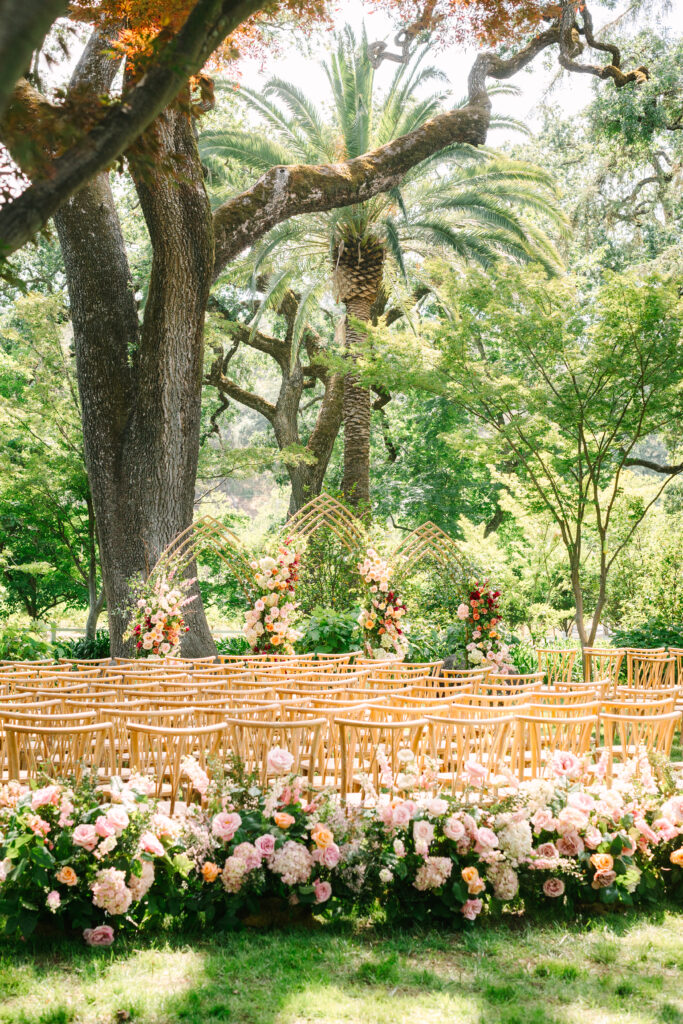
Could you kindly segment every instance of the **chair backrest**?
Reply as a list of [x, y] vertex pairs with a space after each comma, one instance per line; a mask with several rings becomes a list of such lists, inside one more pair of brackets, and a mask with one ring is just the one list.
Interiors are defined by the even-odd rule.
[[573, 666], [578, 653], [577, 649], [569, 648], [536, 648], [539, 671], [543, 672], [546, 682], [551, 685], [555, 682], [569, 682], [572, 677]]
[[540, 690], [543, 685], [543, 674], [539, 673], [520, 675], [498, 675], [492, 674], [482, 682], [477, 685], [475, 692], [494, 694], [502, 694], [527, 693]]
[[598, 704], [561, 708], [538, 705], [520, 709], [516, 716], [512, 762], [514, 771], [521, 780], [540, 777], [550, 772], [550, 765], [555, 754], [570, 753], [580, 758], [588, 754], [598, 723]]
[[150, 777], [155, 783], [157, 796], [169, 798], [171, 813], [183, 781], [182, 760], [185, 755], [195, 757], [200, 766], [205, 769], [209, 758], [224, 760], [229, 751], [227, 724], [224, 720], [207, 726], [171, 727], [156, 726], [128, 721], [127, 726], [129, 737], [130, 769]]
[[676, 681], [679, 686], [683, 686], [683, 648], [669, 647], [668, 650], [669, 655], [675, 658], [676, 664]]
[[274, 747], [278, 746], [288, 751], [294, 759], [291, 771], [306, 778], [311, 789], [316, 776], [323, 774], [320, 767], [322, 756], [321, 738], [328, 725], [328, 720], [320, 715], [277, 721], [247, 718], [241, 714], [228, 720], [228, 725], [231, 747], [240, 759], [247, 772], [257, 773], [262, 783], [266, 783], [271, 773], [268, 764], [268, 753]]
[[617, 715], [655, 715], [659, 713], [665, 714], [674, 711], [676, 706], [676, 695], [655, 699], [650, 698], [651, 691], [645, 691], [646, 697], [641, 690], [641, 696], [635, 699], [627, 700], [609, 697], [605, 698], [602, 703], [602, 710], [606, 713]]
[[613, 648], [585, 647], [583, 651], [584, 669], [584, 680], [589, 681], [596, 678], [609, 680], [612, 686], [616, 686], [618, 681], [622, 663], [625, 655], [625, 650], [621, 648]]
[[635, 654], [627, 650], [627, 685], [630, 687], [646, 689], [659, 688], [674, 685], [675, 681], [675, 659], [663, 653], [652, 655]]
[[493, 777], [510, 767], [512, 731], [515, 719], [510, 715], [462, 716], [453, 708], [448, 715], [427, 716], [429, 753], [440, 765], [439, 780], [444, 782], [454, 794], [460, 794], [470, 786], [470, 778], [467, 768], [468, 761], [473, 760], [484, 769], [484, 781], [490, 785]]
[[339, 733], [339, 745], [341, 753], [340, 789], [342, 801], [346, 802], [354, 793], [358, 793], [367, 788], [368, 780], [376, 792], [379, 788], [382, 766], [379, 759], [381, 753], [394, 776], [399, 774], [401, 765], [400, 750], [409, 750], [414, 756], [418, 755], [421, 739], [427, 726], [426, 719], [413, 715], [410, 719], [400, 721], [385, 719], [363, 721], [355, 717], [339, 717], [334, 720]]
[[611, 777], [613, 762], [625, 761], [638, 754], [642, 748], [669, 757], [675, 732], [681, 721], [681, 715], [678, 710], [664, 714], [646, 715], [634, 713], [624, 714], [602, 713], [600, 717], [603, 732], [604, 748], [608, 756], [608, 777]]
[[53, 779], [74, 777], [77, 782], [86, 769], [108, 779], [115, 772], [112, 759], [115, 743], [111, 722], [98, 722], [80, 726], [48, 727], [40, 725], [6, 724], [6, 737], [10, 777], [15, 779], [39, 777], [45, 775]]

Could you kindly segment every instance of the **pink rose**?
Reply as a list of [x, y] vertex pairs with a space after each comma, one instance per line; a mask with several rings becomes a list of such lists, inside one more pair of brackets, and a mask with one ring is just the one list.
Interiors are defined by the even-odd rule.
[[40, 807], [48, 805], [57, 805], [60, 799], [61, 789], [58, 785], [50, 785], [36, 790], [33, 794], [30, 808], [34, 811], [38, 810]]
[[432, 798], [426, 805], [426, 810], [429, 815], [435, 817], [440, 817], [448, 811], [449, 806], [446, 800], [439, 798]]
[[435, 829], [433, 824], [425, 820], [419, 820], [414, 822], [413, 827], [413, 837], [416, 843], [420, 842], [429, 845], [432, 841], [434, 837], [434, 833]]
[[593, 889], [605, 888], [611, 885], [616, 880], [616, 872], [613, 870], [605, 870], [603, 871], [596, 871], [591, 885]]
[[551, 763], [552, 770], [557, 776], [575, 777], [580, 773], [581, 765], [579, 759], [573, 754], [569, 752], [556, 752], [553, 756]]
[[621, 853], [622, 856], [632, 856], [636, 851], [637, 845], [631, 836], [625, 836], [621, 836], [624, 845], [623, 845]]
[[486, 827], [477, 829], [476, 838], [475, 852], [482, 853], [498, 847], [498, 838], [492, 830]]
[[461, 603], [458, 607], [456, 613], [459, 619], [464, 620], [468, 618], [469, 614], [469, 608], [467, 604]]
[[317, 903], [323, 903], [329, 900], [332, 894], [332, 887], [330, 883], [316, 879], [313, 883]]
[[47, 894], [46, 903], [49, 910], [54, 914], [58, 910], [61, 904], [61, 897], [59, 891], [53, 890]]
[[263, 858], [269, 857], [275, 852], [275, 838], [270, 834], [264, 834], [255, 840], [255, 845]]
[[74, 845], [79, 846], [89, 851], [93, 851], [98, 842], [98, 836], [95, 827], [89, 824], [80, 824], [74, 830], [72, 836], [72, 841]]
[[673, 796], [661, 806], [661, 816], [668, 819], [675, 825], [683, 825], [683, 796]]
[[96, 819], [95, 828], [98, 836], [102, 838], [107, 838], [116, 834], [116, 830], [112, 823], [111, 824], [103, 814]]
[[341, 851], [336, 843], [331, 843], [320, 851], [320, 863], [327, 868], [333, 868], [337, 866], [341, 857]]
[[140, 850], [153, 856], [162, 856], [165, 854], [165, 850], [159, 839], [150, 831], [145, 831], [140, 838]]
[[586, 846], [590, 849], [596, 849], [604, 839], [603, 835], [597, 827], [589, 825], [584, 834], [584, 841]]
[[588, 823], [588, 819], [585, 813], [574, 807], [567, 806], [560, 811], [558, 817], [558, 828], [560, 832], [578, 831], [584, 829]]
[[219, 839], [225, 842], [231, 841], [243, 822], [239, 814], [235, 813], [220, 812], [213, 818], [212, 825], [212, 833]]
[[461, 908], [461, 912], [467, 921], [474, 921], [481, 911], [483, 907], [483, 901], [477, 898], [475, 899], [471, 899], [466, 901]]
[[106, 813], [105, 817], [107, 821], [113, 828], [117, 834], [121, 833], [129, 824], [129, 817], [123, 806], [118, 805], [109, 807]]
[[653, 827], [658, 833], [660, 840], [669, 841], [674, 838], [679, 834], [678, 829], [673, 825], [669, 819], [661, 817], [653, 822]]
[[411, 817], [411, 812], [406, 802], [398, 804], [393, 808], [392, 820], [393, 826], [398, 828], [405, 827], [410, 823]]
[[111, 926], [105, 925], [100, 925], [93, 929], [86, 929], [83, 933], [83, 937], [86, 943], [90, 946], [111, 946], [114, 940], [114, 930]]
[[531, 819], [531, 823], [536, 834], [542, 831], [552, 831], [556, 826], [556, 822], [550, 810], [545, 807], [536, 811]]
[[444, 835], [451, 840], [457, 842], [465, 836], [466, 832], [464, 824], [456, 815], [452, 815], [444, 822]]
[[557, 898], [562, 896], [565, 891], [565, 886], [563, 881], [559, 878], [551, 877], [544, 882], [543, 891], [546, 896], [550, 898]]
[[383, 804], [379, 809], [379, 816], [384, 825], [389, 828], [393, 825], [393, 810], [391, 804]]
[[548, 842], [539, 845], [535, 851], [537, 856], [544, 858], [556, 858], [559, 856], [556, 847], [552, 842]]
[[482, 786], [486, 777], [486, 768], [474, 759], [470, 758], [465, 764], [465, 768], [468, 776], [468, 780], [470, 784], [478, 788]]
[[280, 775], [284, 775], [290, 771], [294, 762], [294, 756], [289, 752], [277, 746], [269, 751], [267, 757], [267, 768], [269, 773]]
[[576, 831], [569, 831], [563, 835], [557, 840], [556, 847], [561, 856], [573, 857], [583, 852], [584, 848], [583, 841]]
[[577, 809], [587, 815], [595, 807], [595, 799], [588, 793], [579, 791], [569, 794], [567, 801], [568, 805]]

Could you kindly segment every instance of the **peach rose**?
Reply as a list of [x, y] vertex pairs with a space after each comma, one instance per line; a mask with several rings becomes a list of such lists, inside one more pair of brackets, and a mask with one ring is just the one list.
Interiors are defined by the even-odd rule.
[[604, 853], [594, 853], [590, 858], [590, 862], [595, 869], [599, 872], [612, 871], [614, 862], [613, 858], [610, 854]]
[[286, 829], [295, 823], [295, 817], [285, 812], [279, 812], [273, 815], [273, 819], [277, 827], [281, 829]]
[[56, 877], [57, 881], [68, 886], [75, 886], [78, 882], [78, 877], [74, 869], [69, 866], [65, 866], [56, 873]]
[[673, 851], [670, 856], [670, 862], [676, 866], [683, 868], [683, 847]]
[[317, 824], [311, 832], [311, 837], [319, 849], [323, 849], [330, 845], [334, 840], [334, 835], [330, 829], [321, 824]]
[[465, 882], [468, 888], [468, 892], [473, 895], [483, 891], [485, 887], [485, 884], [480, 877], [477, 868], [473, 866], [468, 866], [461, 870], [461, 876]]
[[202, 867], [202, 876], [205, 882], [211, 883], [214, 882], [220, 873], [220, 869], [214, 862], [206, 861]]

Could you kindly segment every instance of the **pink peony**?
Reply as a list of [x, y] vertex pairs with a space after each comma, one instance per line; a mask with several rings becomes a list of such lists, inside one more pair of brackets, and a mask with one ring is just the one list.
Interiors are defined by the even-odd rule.
[[481, 911], [483, 907], [483, 902], [481, 899], [475, 898], [466, 901], [461, 908], [461, 912], [467, 921], [474, 921]]
[[111, 946], [114, 940], [114, 929], [108, 925], [100, 925], [93, 929], [85, 929], [83, 933], [83, 937], [86, 943], [90, 946]]
[[93, 851], [98, 842], [98, 836], [95, 827], [89, 824], [80, 824], [74, 830], [72, 836], [72, 841], [74, 845], [79, 846], [89, 851]]
[[224, 842], [230, 842], [242, 824], [242, 820], [239, 814], [235, 813], [220, 812], [213, 818], [212, 825], [212, 834]]
[[145, 831], [140, 838], [140, 850], [153, 856], [162, 856], [165, 854], [165, 850], [159, 839], [150, 831]]
[[562, 896], [565, 891], [565, 885], [561, 878], [551, 877], [544, 882], [543, 891], [546, 896], [550, 898], [557, 898]]
[[466, 762], [465, 767], [470, 785], [480, 788], [484, 783], [487, 773], [485, 767], [478, 762], [473, 757]]
[[269, 751], [267, 757], [267, 764], [268, 772], [273, 774], [282, 775], [287, 774], [292, 768], [294, 761], [294, 756], [289, 752], [277, 746]]
[[259, 837], [255, 840], [255, 846], [264, 858], [271, 856], [275, 850], [275, 839], [271, 834], [267, 833]]
[[317, 903], [323, 903], [329, 900], [332, 894], [332, 888], [330, 883], [316, 879], [313, 883]]
[[56, 806], [60, 802], [61, 787], [54, 785], [49, 785], [40, 789], [34, 791], [31, 802], [31, 808], [34, 812], [43, 806], [52, 805]]

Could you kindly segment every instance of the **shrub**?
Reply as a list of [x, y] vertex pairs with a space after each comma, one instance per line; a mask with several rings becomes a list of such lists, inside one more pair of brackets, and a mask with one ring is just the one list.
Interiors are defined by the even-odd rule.
[[661, 647], [683, 647], [683, 624], [674, 625], [664, 623], [658, 620], [650, 620], [640, 626], [615, 631], [610, 639], [613, 646], [620, 647], [652, 648]]
[[58, 657], [89, 660], [110, 657], [110, 638], [108, 630], [100, 628], [92, 638], [84, 637], [60, 640], [56, 646], [55, 652]]
[[234, 636], [229, 636], [222, 638], [214, 638], [218, 654], [225, 655], [235, 655], [248, 654], [251, 650], [246, 638], [243, 635], [239, 634]]
[[344, 653], [361, 649], [362, 645], [360, 629], [357, 619], [358, 609], [338, 612], [335, 608], [315, 606], [308, 620], [303, 625], [303, 636], [298, 645], [299, 650], [321, 653]]
[[53, 646], [34, 628], [27, 628], [12, 626], [6, 626], [0, 630], [0, 660], [37, 660], [53, 657]]
[[465, 647], [466, 639], [464, 626], [459, 622], [455, 622], [445, 628], [439, 628], [424, 622], [414, 621], [410, 623], [408, 632], [409, 650], [405, 660], [409, 662], [423, 662], [440, 660], [452, 656], [461, 667], [466, 667], [467, 663]]

